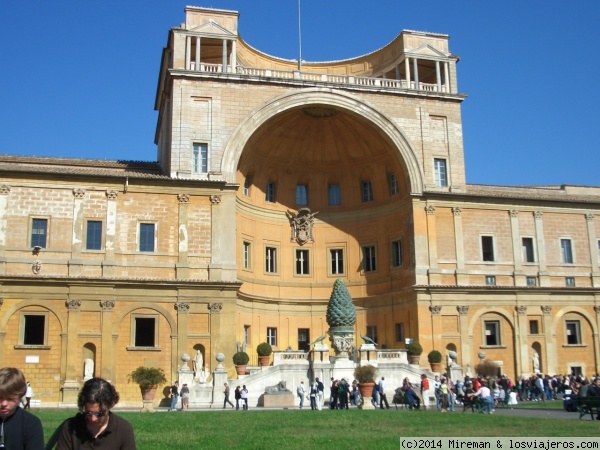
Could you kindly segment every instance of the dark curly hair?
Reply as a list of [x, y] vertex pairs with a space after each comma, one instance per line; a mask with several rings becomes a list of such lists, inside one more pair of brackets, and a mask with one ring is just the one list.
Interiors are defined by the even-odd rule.
[[110, 409], [119, 402], [120, 397], [113, 385], [107, 381], [101, 378], [93, 378], [85, 382], [78, 396], [78, 407], [82, 410], [87, 403], [97, 404], [101, 407]]

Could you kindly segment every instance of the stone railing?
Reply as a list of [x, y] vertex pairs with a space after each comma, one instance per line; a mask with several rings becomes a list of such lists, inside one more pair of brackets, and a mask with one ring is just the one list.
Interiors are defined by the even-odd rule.
[[273, 352], [273, 366], [284, 364], [304, 364], [308, 365], [309, 362], [308, 357], [309, 353], [304, 351], [299, 351], [288, 350], [284, 351], [277, 351]]
[[408, 364], [407, 349], [383, 349], [381, 350], [371, 350], [367, 351], [361, 350], [361, 364], [363, 365], [367, 363], [378, 366], [388, 364], [397, 364], [399, 363]]
[[[380, 87], [388, 89], [417, 90], [429, 92], [448, 92], [446, 85], [442, 85], [422, 83], [408, 82], [404, 80], [338, 75], [311, 73], [307, 72], [278, 70], [236, 66], [235, 74], [251, 77], [259, 77], [323, 83], [352, 85], [372, 87]], [[223, 64], [211, 64], [201, 63], [197, 70], [195, 62], [192, 61], [188, 70], [214, 74], [223, 73]], [[232, 73], [232, 66], [226, 66], [226, 73]]]

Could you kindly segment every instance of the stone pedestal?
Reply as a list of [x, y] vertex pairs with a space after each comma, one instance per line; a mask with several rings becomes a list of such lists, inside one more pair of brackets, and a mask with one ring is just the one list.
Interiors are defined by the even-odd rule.
[[377, 408], [372, 404], [372, 397], [362, 397], [362, 401], [359, 405], [359, 409], [366, 410], [373, 410]]
[[61, 389], [62, 393], [62, 400], [59, 406], [77, 407], [77, 400], [80, 387], [79, 383], [75, 380], [66, 380], [63, 385]]
[[330, 336], [330, 340], [335, 351], [335, 361], [349, 360], [349, 352], [352, 348], [354, 342], [355, 332], [353, 327], [338, 326], [340, 327], [331, 327], [328, 333]]
[[455, 382], [458, 380], [463, 380], [464, 377], [463, 374], [462, 368], [457, 364], [451, 364], [448, 368], [448, 374], [451, 380]]
[[263, 406], [266, 408], [293, 408], [295, 399], [293, 394], [263, 394]]

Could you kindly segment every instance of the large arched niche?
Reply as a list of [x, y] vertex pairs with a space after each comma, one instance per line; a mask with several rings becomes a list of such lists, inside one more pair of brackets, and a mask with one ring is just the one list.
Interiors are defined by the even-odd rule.
[[[377, 135], [379, 142], [386, 144], [388, 155], [401, 170], [406, 192], [415, 196], [423, 192], [423, 173], [414, 152], [405, 136], [391, 119], [363, 100], [344, 92], [314, 88], [282, 95], [271, 100], [247, 115], [234, 131], [225, 146], [221, 166], [221, 171], [229, 182], [237, 182], [236, 175], [242, 155], [248, 148], [248, 144], [257, 140], [257, 136], [286, 123], [282, 118], [289, 118], [293, 110], [302, 115], [308, 110], [313, 110], [315, 116], [324, 115], [325, 117], [312, 117], [315, 119], [337, 121], [336, 117], [351, 118], [359, 126], [353, 130], [355, 136], [368, 129], [368, 135]], [[348, 139], [345, 135], [337, 135], [332, 138]], [[337, 114], [333, 117], [326, 117], [332, 111]], [[302, 138], [307, 139], [311, 134], [303, 134]]]

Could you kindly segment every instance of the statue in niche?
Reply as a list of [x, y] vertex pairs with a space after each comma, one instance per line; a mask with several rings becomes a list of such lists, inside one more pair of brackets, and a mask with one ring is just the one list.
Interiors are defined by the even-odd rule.
[[86, 381], [94, 377], [94, 363], [93, 359], [87, 357], [84, 361], [84, 381]]
[[203, 370], [203, 358], [202, 354], [200, 350], [197, 350], [197, 354], [194, 356], [192, 364], [193, 365], [194, 377], [198, 378], [200, 374]]
[[533, 373], [536, 374], [540, 372], [540, 361], [539, 354], [534, 349], [532, 357]]

